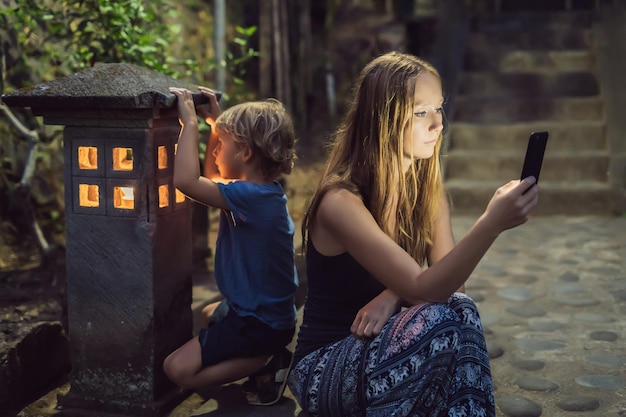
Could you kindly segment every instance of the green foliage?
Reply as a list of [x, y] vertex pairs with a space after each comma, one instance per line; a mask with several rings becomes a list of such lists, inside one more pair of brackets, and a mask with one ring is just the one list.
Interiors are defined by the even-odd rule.
[[[45, 79], [58, 76], [58, 72], [64, 73], [71, 72], [90, 66], [97, 62], [123, 62], [137, 64], [173, 76], [178, 75], [171, 65], [194, 65], [191, 61], [178, 61], [169, 54], [169, 47], [180, 28], [166, 23], [165, 18], [176, 18], [176, 9], [168, 7], [166, 0], [48, 0], [44, 1], [28, 0], [16, 0], [15, 7], [3, 10], [18, 36], [18, 41], [24, 56], [39, 59], [40, 66], [33, 65], [28, 67], [43, 72], [36, 78]], [[59, 69], [50, 74], [50, 67]]]
[[[254, 95], [246, 85], [245, 80], [247, 72], [247, 66], [251, 60], [259, 56], [259, 52], [250, 47], [251, 39], [258, 30], [256, 26], [245, 27], [235, 26], [235, 36], [229, 44], [226, 53], [226, 59], [220, 63], [214, 58], [208, 59], [208, 71], [214, 71], [220, 66], [226, 69], [229, 82], [226, 89], [223, 93], [222, 103], [227, 102], [237, 103], [249, 100], [254, 99]], [[206, 150], [206, 141], [199, 141], [199, 154], [203, 162]], [[208, 136], [210, 133], [210, 127], [200, 122], [200, 131], [203, 136]]]
[[209, 60], [209, 70], [213, 71], [219, 66], [225, 68], [232, 83], [224, 93], [224, 101], [240, 102], [252, 99], [250, 90], [246, 87], [245, 80], [247, 72], [247, 66], [252, 59], [259, 57], [259, 52], [250, 47], [251, 39], [257, 31], [258, 27], [254, 26], [247, 27], [236, 26], [234, 38], [229, 43], [226, 53], [226, 60], [219, 62], [214, 58]]
[[[169, 24], [166, 19], [176, 20], [178, 11], [168, 6], [165, 0], [16, 0], [0, 12], [0, 31], [11, 34], [8, 39], [17, 41], [11, 46], [14, 59], [3, 78], [6, 91], [51, 80], [90, 66], [97, 62], [123, 62], [136, 64], [175, 77], [179, 75], [176, 70], [182, 68], [184, 72], [199, 71], [192, 60], [181, 62], [170, 54], [171, 42], [180, 32], [180, 26]], [[39, 119], [19, 110], [21, 120], [37, 131], [40, 141], [36, 167], [29, 189], [35, 217], [48, 236], [63, 232], [63, 163], [62, 138], [58, 128], [44, 128]], [[13, 132], [0, 141], [0, 201], [4, 207], [0, 212], [0, 217], [15, 216], [18, 222], [21, 215], [17, 210], [28, 210], [11, 203], [17, 193], [27, 155], [25, 142], [16, 138]]]
[[229, 69], [234, 72], [233, 77], [235, 84], [243, 85], [243, 79], [246, 73], [245, 64], [252, 59], [259, 56], [259, 53], [249, 46], [251, 37], [256, 33], [258, 27], [254, 26], [246, 28], [237, 25], [235, 29], [237, 34], [233, 40], [235, 47], [233, 50], [229, 50], [226, 55], [228, 60], [230, 61]]
[[[224, 100], [237, 102], [253, 98], [253, 94], [245, 84], [246, 69], [250, 61], [258, 56], [258, 52], [250, 48], [251, 38], [256, 33], [257, 27], [236, 27], [230, 35], [225, 62], [218, 63], [209, 57], [210, 49], [203, 44], [212, 34], [212, 19], [205, 1], [191, 0], [181, 3], [170, 0], [14, 0], [10, 2], [0, 2], [0, 32], [8, 33], [16, 42], [11, 48], [15, 58], [3, 76], [3, 92], [52, 80], [98, 63], [126, 62], [149, 68], [178, 79], [185, 79], [211, 86], [211, 81], [206, 79], [218, 65], [226, 67], [227, 82]], [[25, 113], [19, 116], [30, 128], [38, 131], [41, 142], [37, 156], [37, 169], [32, 180], [30, 191], [39, 223], [49, 233], [63, 232], [63, 181], [62, 138], [59, 127], [45, 129], [40, 120]], [[15, 138], [13, 132], [0, 140], [0, 203], [5, 204], [21, 178], [27, 153], [24, 142]], [[205, 141], [200, 141], [201, 154], [204, 154]], [[6, 210], [0, 210], [0, 217], [6, 214]], [[202, 134], [209, 134], [205, 128]]]

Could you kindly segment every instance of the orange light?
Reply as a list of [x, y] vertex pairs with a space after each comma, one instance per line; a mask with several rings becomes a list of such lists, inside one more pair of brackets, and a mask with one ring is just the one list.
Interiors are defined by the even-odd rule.
[[88, 184], [79, 184], [79, 205], [83, 207], [99, 207], [99, 189], [98, 185]]
[[169, 188], [167, 184], [163, 184], [165, 185], [160, 185], [158, 189], [159, 199], [159, 206], [160, 208], [167, 207], [169, 204]]
[[177, 189], [176, 188], [175, 197], [175, 202], [177, 203], [181, 203], [185, 201], [186, 197], [182, 192]]
[[158, 148], [157, 155], [157, 159], [158, 169], [166, 169], [168, 165], [168, 163], [167, 150], [165, 146], [159, 146]]
[[114, 196], [113, 194], [114, 206], [115, 208], [126, 209], [134, 209], [134, 187], [119, 187], [115, 186], [114, 189]]
[[113, 169], [120, 171], [133, 171], [133, 152], [132, 148], [113, 148]]
[[95, 170], [98, 168], [97, 155], [97, 147], [78, 146], [78, 164], [80, 169], [87, 170]]

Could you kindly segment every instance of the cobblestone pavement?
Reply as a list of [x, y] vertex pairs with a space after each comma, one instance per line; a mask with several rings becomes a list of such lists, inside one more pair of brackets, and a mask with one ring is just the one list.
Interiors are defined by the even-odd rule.
[[[576, 217], [539, 217], [520, 227], [502, 234], [480, 264], [467, 285], [468, 294], [475, 299], [483, 320], [490, 354], [499, 416], [626, 416], [626, 218]], [[471, 225], [471, 218], [455, 219], [455, 235], [460, 238]]]
[[[626, 217], [534, 217], [526, 224], [502, 234], [479, 265], [467, 285], [468, 294], [476, 300], [485, 328], [494, 380], [498, 416], [515, 417], [549, 416], [614, 417], [626, 415]], [[287, 389], [283, 400], [271, 407], [247, 406], [237, 383], [216, 390], [194, 393], [170, 413], [168, 417], [305, 417]], [[454, 233], [459, 240], [471, 226], [475, 217], [453, 217]], [[194, 287], [194, 300], [201, 300], [214, 291], [205, 284]], [[22, 417], [48, 416], [43, 405], [22, 413]], [[47, 405], [54, 407], [56, 393], [50, 393]], [[67, 385], [56, 392], [67, 390]]]
[[[556, 417], [565, 416], [626, 416], [626, 217], [535, 217], [526, 224], [502, 234], [484, 258], [468, 282], [467, 291], [476, 301], [483, 319], [491, 360], [498, 416], [521, 417], [544, 416]], [[238, 388], [230, 386], [213, 393], [213, 397], [206, 402], [195, 394], [198, 407], [190, 413], [194, 416], [217, 417], [303, 416], [290, 393], [277, 405], [262, 409], [243, 405]], [[476, 217], [453, 218], [455, 235], [459, 240], [471, 226]], [[183, 417], [183, 408], [172, 413], [171, 417]]]

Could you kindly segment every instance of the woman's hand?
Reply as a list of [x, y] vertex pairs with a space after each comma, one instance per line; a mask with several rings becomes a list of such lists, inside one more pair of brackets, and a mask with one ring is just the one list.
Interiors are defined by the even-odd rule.
[[482, 217], [495, 228], [496, 234], [517, 226], [526, 222], [532, 209], [537, 205], [539, 190], [535, 178], [531, 176], [521, 181], [515, 180], [508, 183], [497, 189], [494, 195], [490, 201], [485, 212]]
[[214, 91], [206, 87], [198, 86], [199, 91], [206, 97], [209, 99], [209, 103], [197, 106], [197, 110], [199, 115], [208, 123], [207, 119], [214, 121], [219, 115], [221, 111], [217, 98]]
[[357, 338], [370, 338], [379, 334], [384, 326], [392, 315], [399, 311], [401, 300], [394, 293], [389, 290], [385, 290], [380, 294], [359, 310], [350, 329], [353, 336]]

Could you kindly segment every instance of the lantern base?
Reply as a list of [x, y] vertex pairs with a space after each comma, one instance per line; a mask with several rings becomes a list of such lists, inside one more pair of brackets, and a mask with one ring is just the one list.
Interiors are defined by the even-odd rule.
[[60, 410], [58, 416], [70, 417], [157, 417], [165, 415], [188, 397], [193, 391], [178, 389], [170, 392], [162, 397], [157, 401], [143, 401], [119, 400], [103, 398], [88, 397], [77, 393], [73, 393], [71, 387], [68, 393], [57, 395], [57, 409]]

